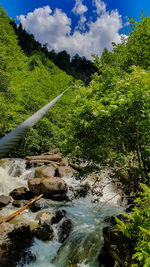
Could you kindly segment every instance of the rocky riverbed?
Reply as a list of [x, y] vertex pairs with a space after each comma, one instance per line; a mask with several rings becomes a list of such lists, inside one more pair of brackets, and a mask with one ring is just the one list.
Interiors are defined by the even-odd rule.
[[[115, 250], [114, 254], [110, 248], [115, 239], [112, 238], [114, 230], [108, 227], [113, 221], [112, 216], [120, 214], [129, 205], [134, 204], [131, 200], [134, 193], [134, 189], [128, 194], [129, 200], [121, 190], [120, 185], [121, 181], [118, 182], [118, 175], [116, 181], [112, 178], [114, 174], [111, 169], [103, 168], [96, 173], [92, 173], [79, 179], [79, 174], [83, 167], [73, 163], [68, 159], [61, 156], [58, 149], [54, 150], [38, 156], [28, 157], [25, 159], [4, 159], [0, 161], [0, 220], [8, 216], [28, 203], [38, 195], [43, 194], [41, 198], [13, 219], [8, 222], [0, 224], [0, 266], [38, 266], [42, 267], [51, 266], [65, 267], [69, 259], [75, 264], [94, 267], [101, 266], [114, 266], [115, 261], [124, 261], [122, 254], [117, 253], [119, 242], [113, 243]], [[120, 238], [120, 233], [117, 237]], [[108, 254], [110, 255], [109, 261]]]

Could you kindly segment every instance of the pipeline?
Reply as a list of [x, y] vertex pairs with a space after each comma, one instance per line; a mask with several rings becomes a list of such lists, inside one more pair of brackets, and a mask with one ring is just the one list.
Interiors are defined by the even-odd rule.
[[7, 154], [21, 138], [25, 135], [27, 131], [35, 125], [46, 113], [66, 92], [71, 88], [69, 87], [59, 95], [46, 105], [31, 116], [22, 123], [9, 133], [5, 136], [0, 139], [0, 158], [2, 158], [6, 156]]

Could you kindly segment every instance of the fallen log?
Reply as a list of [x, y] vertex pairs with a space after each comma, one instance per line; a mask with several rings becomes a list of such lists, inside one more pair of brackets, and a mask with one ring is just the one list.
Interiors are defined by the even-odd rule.
[[28, 156], [27, 155], [26, 160], [41, 160], [56, 161], [61, 161], [62, 159], [60, 155], [56, 154], [52, 155], [47, 155], [33, 156]]
[[35, 202], [40, 199], [43, 195], [42, 193], [41, 195], [40, 195], [36, 197], [26, 205], [17, 211], [5, 218], [0, 221], [0, 224], [7, 222], [8, 222], [14, 218], [26, 209]]
[[27, 165], [35, 164], [42, 163], [49, 164], [52, 162], [48, 160], [27, 160]]
[[56, 164], [56, 162], [48, 160], [29, 160], [28, 159], [27, 164], [34, 164], [38, 163], [36, 164], [41, 163], [50, 164], [54, 165], [58, 164], [56, 165], [60, 165], [58, 161]]

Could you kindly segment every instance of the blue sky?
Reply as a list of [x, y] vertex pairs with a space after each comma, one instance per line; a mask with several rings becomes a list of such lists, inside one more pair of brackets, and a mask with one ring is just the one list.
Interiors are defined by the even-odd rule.
[[26, 0], [0, 0], [0, 3], [7, 12], [9, 17], [14, 17], [17, 23], [21, 22], [28, 32], [33, 33], [36, 39], [40, 41], [42, 44], [47, 43], [49, 50], [54, 48], [57, 52], [66, 49], [72, 56], [77, 52], [82, 56], [86, 56], [87, 58], [91, 58], [91, 53], [95, 53], [100, 55], [106, 46], [110, 51], [112, 47], [111, 45], [112, 41], [118, 43], [120, 42], [121, 34], [128, 35], [127, 18], [131, 17], [138, 21], [142, 10], [150, 16], [150, 0], [109, 0], [105, 1], [99, 0]]

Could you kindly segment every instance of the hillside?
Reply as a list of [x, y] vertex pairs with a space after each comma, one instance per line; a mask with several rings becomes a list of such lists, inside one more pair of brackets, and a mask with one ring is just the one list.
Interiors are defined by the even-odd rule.
[[[18, 44], [18, 41], [12, 26], [10, 25], [10, 21], [3, 9], [1, 7], [0, 24], [0, 37], [1, 41], [0, 48], [1, 61], [0, 70], [0, 83], [1, 81], [0, 98], [1, 107], [0, 114], [0, 138], [10, 131], [27, 118], [67, 88], [72, 84], [72, 77], [68, 75], [57, 67], [40, 51], [34, 51], [30, 57], [27, 57], [23, 52]], [[23, 155], [27, 153], [38, 152], [55, 146], [61, 135], [63, 140], [63, 130], [61, 134], [61, 129], [65, 128], [66, 122], [68, 118], [69, 110], [73, 108], [70, 104], [70, 98], [74, 98], [74, 91], [72, 88], [63, 99], [63, 106], [61, 102], [41, 120], [36, 126], [36, 127], [29, 132], [18, 148], [14, 150], [15, 155]]]

